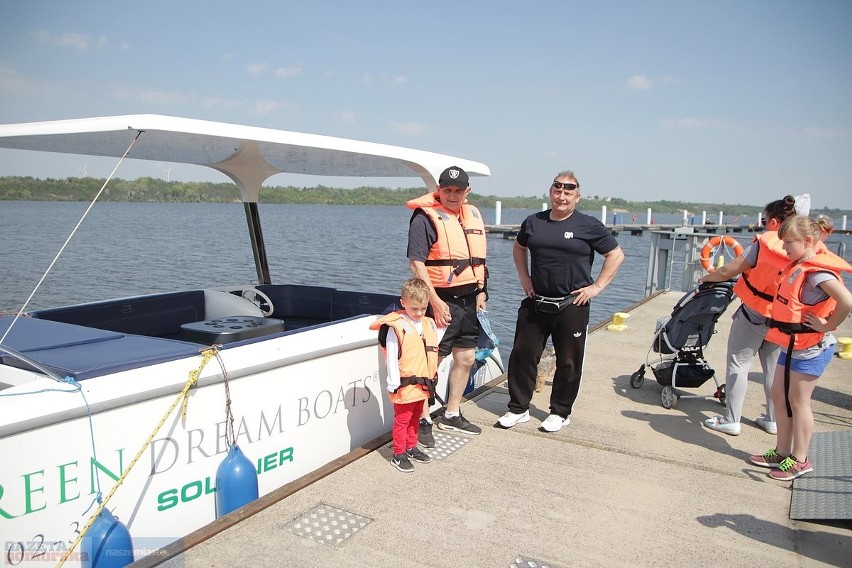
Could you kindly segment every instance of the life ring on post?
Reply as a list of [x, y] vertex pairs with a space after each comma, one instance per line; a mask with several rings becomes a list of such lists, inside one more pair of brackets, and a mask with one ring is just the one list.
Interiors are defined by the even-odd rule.
[[700, 260], [701, 265], [708, 273], [714, 271], [715, 269], [711, 262], [714, 256], [714, 250], [722, 244], [727, 247], [732, 247], [734, 252], [734, 258], [742, 254], [744, 250], [743, 246], [735, 239], [729, 236], [714, 236], [707, 241], [701, 251]]

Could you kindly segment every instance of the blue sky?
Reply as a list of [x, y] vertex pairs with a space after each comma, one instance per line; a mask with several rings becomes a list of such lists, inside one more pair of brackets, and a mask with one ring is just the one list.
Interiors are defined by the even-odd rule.
[[[0, 0], [0, 123], [125, 114], [154, 113], [353, 138], [446, 153], [487, 163], [493, 176], [471, 180], [475, 192], [507, 196], [544, 194], [556, 171], [574, 169], [586, 195], [614, 196], [632, 200], [675, 200], [762, 205], [786, 194], [810, 193], [814, 205], [852, 210], [852, 4], [847, 0], [588, 1], [467, 2], [287, 1], [92, 1]], [[50, 177], [107, 176], [115, 162], [0, 150], [0, 174]], [[119, 177], [156, 176], [175, 180], [228, 181], [222, 174], [191, 166], [137, 162], [118, 171]], [[269, 179], [270, 184], [359, 186], [363, 180], [326, 180], [282, 175]], [[418, 185], [414, 180], [373, 180], [390, 187]]]

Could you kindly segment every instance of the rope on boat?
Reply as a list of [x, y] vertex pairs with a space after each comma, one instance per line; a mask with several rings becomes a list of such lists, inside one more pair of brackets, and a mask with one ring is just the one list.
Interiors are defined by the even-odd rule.
[[[197, 382], [201, 372], [209, 361], [215, 356], [222, 366], [217, 345], [201, 351], [202, 359], [198, 368], [190, 371], [188, 378], [182, 390], [128, 466], [116, 482], [108, 494], [99, 505], [97, 510], [93, 513], [80, 531], [76, 539], [67, 550], [57, 565], [57, 568], [61, 567], [79, 544], [93, 524], [145, 451], [150, 445], [160, 429], [178, 405], [182, 404], [181, 418], [185, 422], [189, 391]], [[100, 501], [100, 489], [98, 498]]]
[[[137, 131], [137, 135], [132, 140], [106, 180], [85, 211], [55, 256], [18, 312], [18, 317], [23, 314], [33, 297], [71, 240], [74, 236], [88, 214], [101, 195], [119, 167], [128, 154], [135, 143], [141, 135], [143, 131]], [[2, 343], [14, 326], [17, 319], [13, 319], [2, 337], [0, 337], [0, 343]]]
[[231, 406], [231, 399], [229, 387], [229, 383], [226, 369], [220, 355], [217, 349], [216, 354], [217, 360], [223, 373], [224, 390], [226, 399], [225, 410], [226, 417], [225, 418], [226, 427], [225, 434], [226, 443], [229, 448], [237, 446], [234, 428], [234, 418]]

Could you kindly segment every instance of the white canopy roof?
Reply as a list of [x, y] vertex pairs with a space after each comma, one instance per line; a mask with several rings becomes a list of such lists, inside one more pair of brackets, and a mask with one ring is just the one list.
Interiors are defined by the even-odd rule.
[[401, 147], [319, 135], [167, 116], [144, 114], [0, 125], [0, 147], [5, 148], [121, 158], [138, 132], [142, 133], [128, 154], [129, 158], [207, 166], [222, 171], [238, 184], [245, 202], [257, 202], [261, 184], [271, 176], [280, 173], [359, 177], [420, 177], [429, 189], [435, 187], [441, 171], [450, 166], [459, 166], [471, 175], [490, 175], [490, 169], [485, 164], [451, 156]]

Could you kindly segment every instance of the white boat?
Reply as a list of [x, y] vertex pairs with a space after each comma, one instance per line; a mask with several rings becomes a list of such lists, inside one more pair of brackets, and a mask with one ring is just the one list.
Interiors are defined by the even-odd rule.
[[[0, 126], [0, 148], [118, 157], [137, 159], [205, 165], [225, 173], [238, 185], [244, 206], [259, 281], [237, 285], [201, 281], [195, 289], [37, 310], [28, 317], [0, 316], [0, 539], [6, 565], [37, 566], [66, 557], [65, 566], [81, 566], [78, 537], [101, 502], [129, 529], [136, 560], [216, 520], [216, 471], [234, 441], [255, 466], [260, 497], [306, 475], [391, 430], [393, 412], [384, 390], [386, 374], [375, 333], [368, 328], [377, 315], [398, 307], [396, 296], [272, 282], [266, 260], [258, 204], [262, 182], [281, 172], [329, 176], [418, 177], [432, 190], [442, 169], [457, 164], [473, 175], [490, 175], [486, 165], [446, 155], [360, 141], [156, 115], [131, 115]], [[476, 386], [498, 377], [504, 371], [497, 350], [471, 380]], [[168, 412], [187, 388], [185, 412]], [[446, 391], [447, 360], [440, 371], [439, 392]]]

